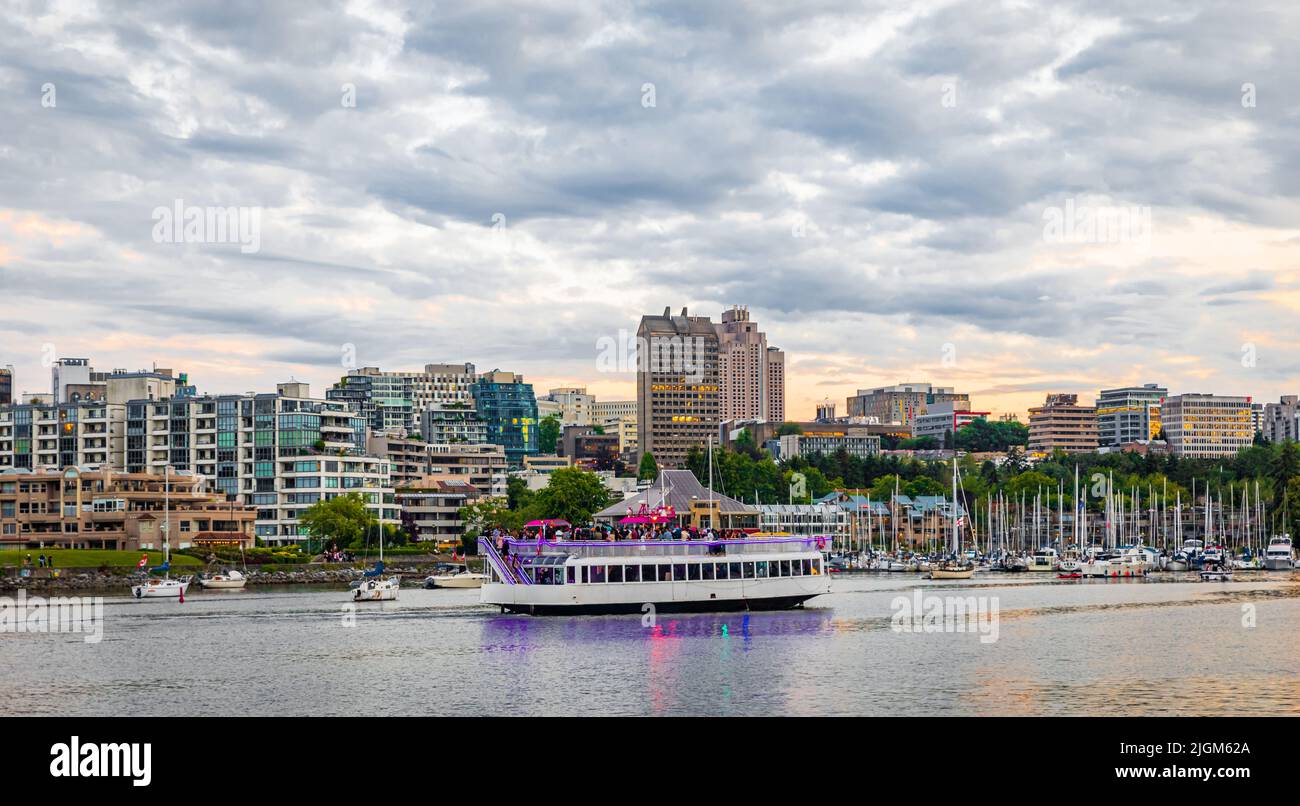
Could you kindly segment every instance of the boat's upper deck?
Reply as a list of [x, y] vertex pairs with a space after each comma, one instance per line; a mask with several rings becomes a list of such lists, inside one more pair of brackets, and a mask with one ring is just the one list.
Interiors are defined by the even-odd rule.
[[[596, 557], [658, 557], [681, 556], [731, 556], [761, 554], [791, 554], [820, 551], [830, 544], [829, 539], [805, 536], [751, 536], [739, 539], [707, 540], [640, 540], [600, 541], [548, 540], [540, 543], [540, 554], [585, 558]], [[510, 554], [533, 555], [539, 554], [539, 544], [537, 540], [512, 539], [508, 541]]]

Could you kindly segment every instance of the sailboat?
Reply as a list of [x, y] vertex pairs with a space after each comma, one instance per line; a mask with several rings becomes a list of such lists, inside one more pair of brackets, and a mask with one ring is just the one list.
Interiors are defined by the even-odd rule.
[[975, 566], [961, 555], [960, 547], [958, 509], [957, 466], [956, 453], [954, 450], [952, 484], [952, 500], [950, 509], [951, 537], [948, 557], [931, 565], [930, 579], [970, 579], [974, 574]]
[[374, 567], [364, 573], [359, 585], [353, 589], [353, 601], [391, 601], [397, 599], [400, 582], [400, 577], [396, 576], [384, 577], [385, 565], [383, 559], [383, 531], [382, 522], [378, 522], [379, 540], [379, 558]]
[[164, 468], [164, 518], [161, 527], [164, 551], [164, 564], [150, 571], [163, 571], [163, 578], [150, 578], [132, 587], [132, 594], [136, 599], [151, 598], [175, 598], [182, 599], [190, 584], [191, 577], [185, 576], [175, 579], [170, 578], [170, 556], [169, 525], [170, 511], [169, 484], [170, 464]]
[[[247, 582], [246, 574], [239, 570], [227, 569], [222, 573], [202, 575], [198, 580], [203, 589], [226, 590], [240, 590], [244, 588]], [[243, 547], [240, 543], [241, 565], [243, 562]], [[245, 565], [244, 571], [248, 570]]]

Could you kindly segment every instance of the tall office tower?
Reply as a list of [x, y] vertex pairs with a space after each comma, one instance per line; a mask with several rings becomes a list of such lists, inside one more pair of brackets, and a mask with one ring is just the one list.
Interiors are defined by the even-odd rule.
[[1250, 397], [1189, 393], [1166, 398], [1161, 409], [1161, 421], [1171, 452], [1180, 457], [1201, 458], [1217, 458], [1230, 457], [1253, 443], [1252, 401]]
[[532, 385], [524, 382], [522, 376], [515, 373], [494, 370], [482, 374], [472, 387], [474, 404], [480, 418], [486, 426], [488, 444], [504, 446], [507, 459], [512, 467], [522, 466], [524, 457], [538, 452], [538, 409]]
[[643, 316], [638, 329], [638, 457], [650, 451], [661, 468], [681, 468], [691, 447], [704, 445], [717, 434], [721, 409], [718, 331], [708, 317], [690, 316], [685, 307], [676, 317], [666, 307], [662, 316]]
[[1099, 441], [1101, 446], [1115, 446], [1155, 439], [1160, 432], [1160, 406], [1168, 393], [1167, 388], [1151, 383], [1138, 387], [1127, 387], [1105, 390], [1101, 390], [1096, 402]]
[[13, 368], [11, 364], [0, 369], [0, 405], [6, 405], [13, 402]]
[[735, 306], [722, 313], [721, 320], [715, 327], [717, 334], [721, 416], [722, 420], [757, 419], [776, 422], [785, 421], [784, 354], [781, 350], [768, 346], [766, 336], [751, 319], [747, 307]]

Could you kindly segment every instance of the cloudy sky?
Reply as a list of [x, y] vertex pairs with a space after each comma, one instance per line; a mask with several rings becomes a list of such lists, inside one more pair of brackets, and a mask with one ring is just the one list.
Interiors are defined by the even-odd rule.
[[[632, 397], [634, 376], [599, 371], [597, 340], [635, 329], [640, 315], [670, 306], [713, 315], [743, 303], [788, 356], [790, 416], [811, 416], [813, 403], [874, 385], [927, 380], [971, 392], [977, 408], [1021, 412], [1051, 390], [1093, 396], [1100, 387], [1156, 381], [1173, 390], [1276, 396], [1300, 391], [1295, 325], [1300, 303], [1300, 13], [1293, 2], [1003, 2], [601, 3], [317, 3], [312, 7], [217, 0], [168, 4], [3, 2], [0, 85], [7, 107], [0, 135], [0, 364], [14, 364], [19, 390], [47, 391], [51, 356], [89, 356], [98, 368], [164, 366], [187, 371], [203, 392], [262, 390], [292, 376], [323, 389], [348, 361], [394, 369], [452, 360], [522, 372], [540, 388], [584, 383], [603, 397]], [[238, 207], [258, 219], [257, 240], [168, 234], [158, 208]], [[1090, 218], [1128, 226], [1088, 228]]]

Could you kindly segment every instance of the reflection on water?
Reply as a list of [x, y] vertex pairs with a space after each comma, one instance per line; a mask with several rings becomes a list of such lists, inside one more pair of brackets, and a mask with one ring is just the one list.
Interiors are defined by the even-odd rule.
[[[1300, 587], [1292, 577], [1258, 574], [1222, 586], [1180, 578], [1086, 584], [1027, 577], [929, 583], [911, 575], [837, 578], [833, 594], [813, 600], [806, 609], [778, 612], [662, 616], [645, 626], [641, 616], [553, 617], [503, 615], [477, 604], [477, 591], [403, 590], [400, 601], [361, 607], [350, 617], [346, 591], [302, 588], [262, 589], [233, 594], [198, 593], [182, 603], [111, 598], [106, 602], [104, 642], [88, 646], [76, 635], [0, 635], [0, 671], [11, 695], [0, 702], [0, 713], [73, 714], [593, 714], [803, 715], [808, 714], [1300, 714], [1300, 641]], [[890, 600], [921, 586], [928, 593], [997, 597], [1001, 616], [998, 642], [982, 644], [975, 633], [894, 633]]]

